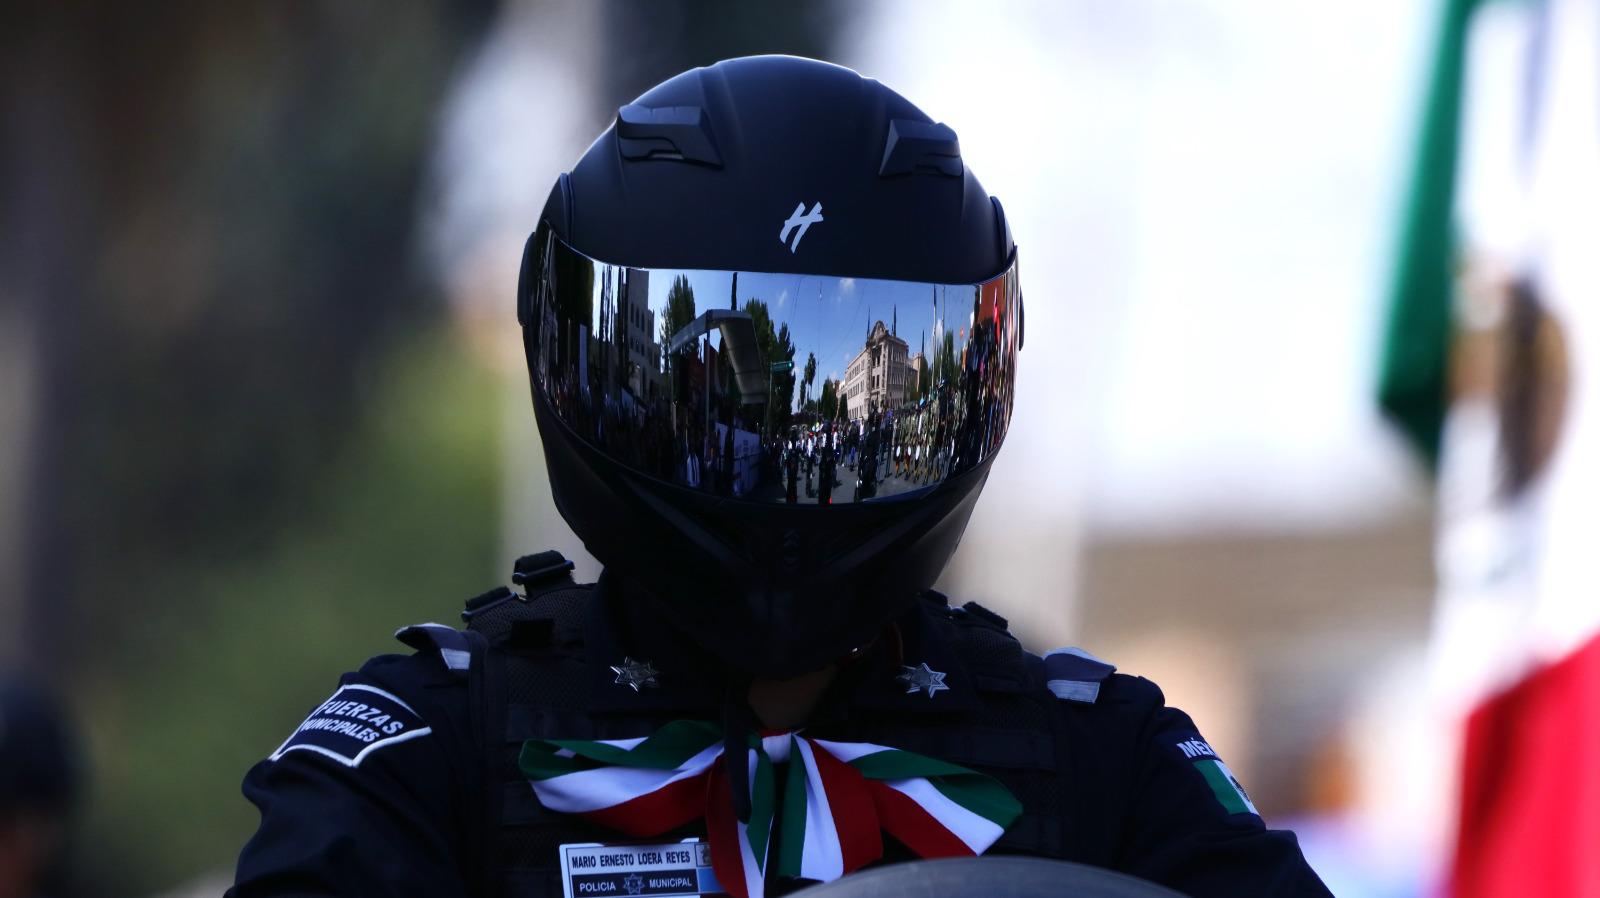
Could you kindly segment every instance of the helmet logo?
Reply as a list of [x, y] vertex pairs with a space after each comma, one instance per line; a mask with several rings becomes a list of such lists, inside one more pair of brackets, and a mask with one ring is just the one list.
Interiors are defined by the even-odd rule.
[[[791, 253], [795, 252], [801, 239], [811, 225], [823, 221], [820, 202], [814, 203], [809, 213], [805, 213], [805, 205], [803, 201], [798, 204], [790, 217], [786, 220], [780, 233], [780, 242], [788, 243]], [[789, 240], [790, 231], [798, 226], [792, 244]]]

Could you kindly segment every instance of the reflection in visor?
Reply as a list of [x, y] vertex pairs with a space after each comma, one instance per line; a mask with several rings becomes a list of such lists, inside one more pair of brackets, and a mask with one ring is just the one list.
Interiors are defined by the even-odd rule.
[[530, 280], [528, 352], [537, 387], [560, 419], [596, 449], [622, 465], [666, 481], [718, 495], [767, 503], [812, 504], [848, 503], [918, 493], [976, 466], [999, 447], [1012, 410], [1020, 305], [1015, 262], [985, 284], [952, 285], [771, 273], [629, 268], [593, 261], [541, 227], [542, 265]]

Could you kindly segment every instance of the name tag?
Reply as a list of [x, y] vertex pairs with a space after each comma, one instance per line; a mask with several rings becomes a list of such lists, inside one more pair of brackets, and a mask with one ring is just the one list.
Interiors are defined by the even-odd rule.
[[679, 842], [656, 844], [616, 844], [584, 843], [564, 844], [559, 847], [562, 878], [565, 898], [594, 898], [598, 896], [648, 896], [694, 898], [701, 896], [726, 894], [712, 872], [710, 845], [696, 837]]

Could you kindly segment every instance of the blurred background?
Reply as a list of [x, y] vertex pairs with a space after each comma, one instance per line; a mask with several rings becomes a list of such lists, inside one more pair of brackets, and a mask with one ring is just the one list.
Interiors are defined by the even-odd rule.
[[1441, 804], [1451, 767], [1430, 720], [1425, 686], [1436, 589], [1431, 468], [1380, 415], [1377, 380], [1405, 210], [1445, 1], [1172, 0], [758, 4], [733, 2], [181, 3], [8, 3], [0, 30], [0, 661], [58, 694], [79, 729], [86, 770], [64, 895], [218, 894], [257, 818], [238, 782], [337, 681], [411, 622], [452, 619], [462, 600], [504, 580], [514, 556], [552, 546], [596, 569], [553, 511], [528, 399], [512, 302], [518, 258], [551, 184], [632, 97], [678, 70], [741, 54], [781, 52], [832, 59], [889, 84], [960, 134], [964, 158], [1012, 219], [1032, 321], [1011, 434], [943, 588], [1001, 611], [1034, 650], [1073, 643], [1156, 681], [1195, 718], [1273, 825], [1294, 828], [1336, 895], [1424, 895], [1436, 888], [1452, 830]]

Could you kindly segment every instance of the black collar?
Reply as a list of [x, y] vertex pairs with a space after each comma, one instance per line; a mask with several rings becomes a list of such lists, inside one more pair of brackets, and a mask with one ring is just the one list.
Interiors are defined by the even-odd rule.
[[[703, 719], [720, 719], [732, 678], [716, 659], [693, 643], [647, 602], [625, 600], [622, 585], [603, 573], [587, 606], [584, 637], [590, 684], [588, 708], [597, 713], [676, 713]], [[920, 599], [874, 643], [850, 660], [819, 708], [820, 720], [848, 716], [852, 710], [921, 713], [945, 713], [975, 710], [980, 704], [971, 675], [955, 645], [957, 637], [942, 599]], [[643, 664], [654, 671], [654, 684], [631, 688], [627, 671], [632, 662], [635, 682]]]

